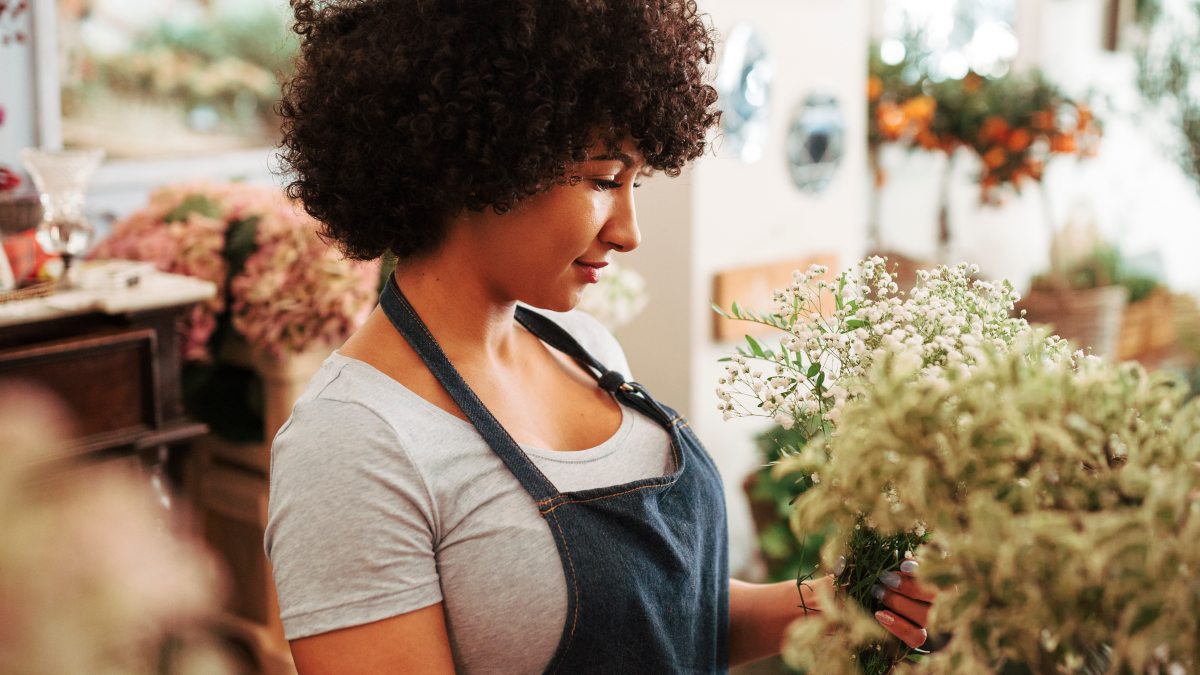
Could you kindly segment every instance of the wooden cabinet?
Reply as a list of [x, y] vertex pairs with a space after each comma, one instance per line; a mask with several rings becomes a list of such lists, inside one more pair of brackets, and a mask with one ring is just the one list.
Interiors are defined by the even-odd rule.
[[138, 456], [148, 464], [166, 464], [178, 481], [183, 470], [182, 443], [203, 433], [206, 428], [185, 416], [181, 399], [179, 339], [174, 324], [196, 302], [209, 298], [215, 290], [210, 283], [169, 275], [154, 275], [146, 280], [147, 288], [130, 289], [109, 295], [78, 293], [0, 304], [0, 382], [23, 381], [48, 390], [63, 400], [74, 415], [73, 442], [65, 460], [73, 462], [107, 459], [115, 456]]

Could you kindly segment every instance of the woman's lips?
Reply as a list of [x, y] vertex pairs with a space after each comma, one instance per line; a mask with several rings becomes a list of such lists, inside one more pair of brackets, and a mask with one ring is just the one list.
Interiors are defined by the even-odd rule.
[[595, 262], [580, 260], [574, 262], [575, 267], [579, 270], [581, 275], [586, 282], [594, 284], [599, 282], [600, 277], [600, 269], [608, 265], [608, 262], [602, 261]]

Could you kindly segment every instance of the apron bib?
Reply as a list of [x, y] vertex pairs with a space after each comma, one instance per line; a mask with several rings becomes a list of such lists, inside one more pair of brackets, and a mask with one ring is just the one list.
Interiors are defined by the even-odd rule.
[[682, 416], [655, 400], [639, 383], [629, 382], [594, 359], [567, 332], [548, 318], [518, 305], [515, 318], [540, 340], [571, 357], [622, 403], [660, 424], [671, 437], [676, 469], [671, 474], [608, 487], [561, 493], [537, 468], [462, 379], [391, 277], [379, 300], [386, 315], [535, 502], [556, 543], [566, 582], [567, 610], [562, 636], [546, 673], [613, 675], [631, 673], [724, 673], [728, 666], [728, 549], [723, 486], [716, 467]]

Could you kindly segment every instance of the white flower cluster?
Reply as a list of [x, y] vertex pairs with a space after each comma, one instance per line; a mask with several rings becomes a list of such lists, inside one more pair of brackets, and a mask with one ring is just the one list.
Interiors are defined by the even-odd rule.
[[[1030, 327], [1024, 319], [1011, 316], [1019, 296], [1008, 281], [990, 282], [977, 279], [978, 266], [963, 264], [918, 272], [918, 285], [907, 295], [899, 289], [883, 258], [874, 257], [861, 261], [830, 283], [822, 278], [829, 270], [819, 265], [793, 275], [793, 284], [775, 292], [776, 313], [762, 316], [735, 306], [727, 316], [773, 326], [783, 334], [777, 349], [764, 346], [751, 337], [726, 364], [725, 373], [718, 382], [719, 409], [725, 417], [767, 416], [788, 430], [801, 423], [810, 435], [822, 430], [829, 433], [846, 402], [855, 396], [856, 386], [870, 371], [871, 367], [884, 353], [893, 353], [913, 376], [941, 382], [949, 371], [967, 372], [983, 356], [985, 343], [1005, 348]], [[1067, 356], [1065, 342], [1051, 353]], [[833, 312], [822, 311], [826, 300]]]
[[627, 324], [644, 309], [648, 301], [644, 278], [634, 270], [620, 267], [612, 262], [601, 276], [598, 284], [585, 290], [577, 307], [598, 320], [611, 331]]

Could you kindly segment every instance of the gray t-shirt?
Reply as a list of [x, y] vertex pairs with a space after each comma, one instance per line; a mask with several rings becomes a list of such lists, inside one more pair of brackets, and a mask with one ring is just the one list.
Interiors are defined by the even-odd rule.
[[[541, 673], [552, 658], [565, 621], [567, 599], [564, 573], [549, 529], [527, 493], [470, 424], [432, 404], [364, 362], [334, 352], [311, 381], [273, 442], [266, 550], [272, 563], [286, 637], [293, 639], [380, 620], [443, 601], [457, 671], [465, 673]], [[667, 432], [645, 416], [622, 405], [622, 423], [614, 436], [596, 448], [565, 452], [524, 447], [534, 464], [563, 492], [619, 484], [671, 472], [674, 461]], [[580, 312], [547, 313], [605, 365], [629, 376], [627, 361], [616, 340], [594, 318]]]

